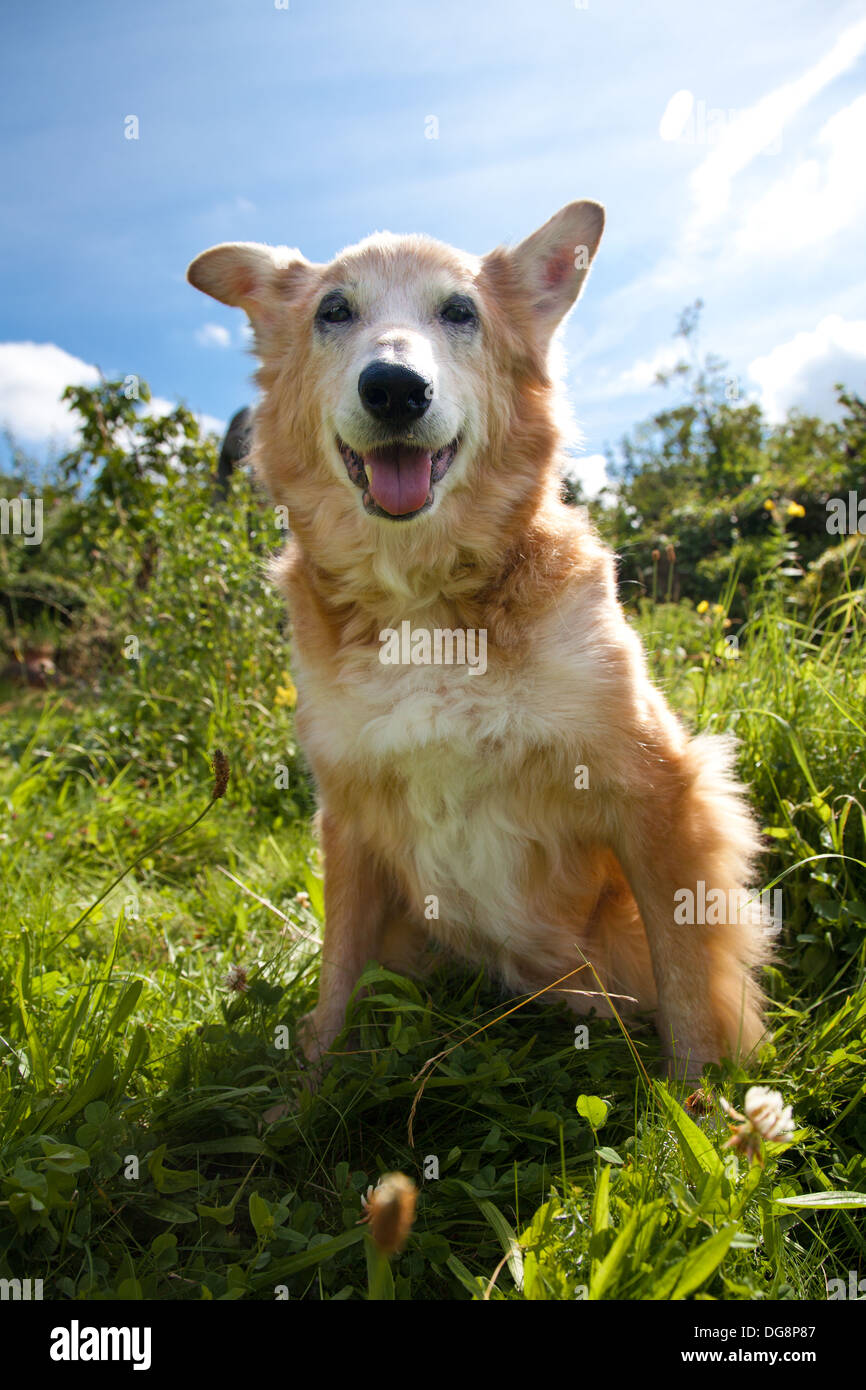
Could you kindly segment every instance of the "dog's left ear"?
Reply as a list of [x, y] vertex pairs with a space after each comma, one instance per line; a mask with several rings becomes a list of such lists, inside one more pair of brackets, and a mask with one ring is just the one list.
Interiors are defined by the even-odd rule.
[[568, 204], [509, 253], [511, 264], [520, 282], [531, 297], [532, 306], [542, 337], [549, 337], [578, 298], [601, 239], [605, 220], [604, 207], [593, 201], [584, 200]]

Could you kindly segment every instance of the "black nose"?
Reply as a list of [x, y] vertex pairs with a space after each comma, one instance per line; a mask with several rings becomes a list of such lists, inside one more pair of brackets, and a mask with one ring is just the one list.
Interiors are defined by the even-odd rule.
[[358, 383], [359, 395], [366, 409], [378, 419], [393, 424], [405, 424], [420, 418], [428, 409], [433, 392], [432, 384], [415, 371], [402, 365], [384, 362], [372, 362], [361, 371]]

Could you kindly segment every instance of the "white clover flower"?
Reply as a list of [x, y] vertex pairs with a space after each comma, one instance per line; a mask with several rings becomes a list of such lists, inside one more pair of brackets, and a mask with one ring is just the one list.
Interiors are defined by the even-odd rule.
[[245, 969], [239, 965], [233, 964], [229, 969], [224, 982], [224, 988], [230, 991], [238, 993], [244, 993], [249, 989], [247, 973]]
[[791, 1137], [795, 1128], [791, 1106], [784, 1106], [783, 1098], [780, 1092], [761, 1086], [752, 1086], [746, 1093], [744, 1107], [747, 1118], [765, 1140], [773, 1142], [783, 1141]]
[[781, 1093], [763, 1086], [753, 1086], [747, 1091], [744, 1103], [745, 1114], [740, 1114], [721, 1096], [720, 1103], [726, 1115], [732, 1120], [730, 1137], [726, 1146], [740, 1150], [747, 1158], [762, 1161], [762, 1142], [781, 1142], [790, 1138], [795, 1128], [791, 1106], [785, 1106]]

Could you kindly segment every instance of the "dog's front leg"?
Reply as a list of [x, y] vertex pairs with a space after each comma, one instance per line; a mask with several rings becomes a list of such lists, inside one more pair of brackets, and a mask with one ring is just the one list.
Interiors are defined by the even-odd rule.
[[648, 774], [643, 792], [620, 805], [615, 839], [618, 858], [628, 878], [646, 930], [658, 995], [658, 1027], [670, 1075], [696, 1078], [706, 1063], [749, 1054], [764, 1035], [759, 992], [752, 971], [768, 955], [766, 925], [747, 899], [753, 859], [760, 843], [742, 792], [728, 770], [725, 746], [700, 738], [674, 753], [668, 747]]
[[385, 915], [385, 894], [381, 876], [372, 858], [360, 842], [355, 829], [326, 811], [321, 814], [320, 826], [324, 863], [324, 888], [325, 920], [318, 1001], [315, 1008], [299, 1022], [299, 1039], [308, 1061], [315, 1062], [328, 1050], [344, 1024], [347, 1004], [366, 962], [379, 954]]

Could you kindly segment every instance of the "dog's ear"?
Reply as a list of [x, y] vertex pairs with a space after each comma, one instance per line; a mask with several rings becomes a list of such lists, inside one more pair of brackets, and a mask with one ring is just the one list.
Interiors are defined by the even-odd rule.
[[510, 262], [520, 284], [529, 295], [541, 336], [548, 337], [577, 300], [600, 242], [605, 220], [604, 207], [593, 201], [584, 200], [568, 204], [509, 253]]
[[243, 308], [252, 320], [267, 314], [268, 310], [280, 304], [313, 268], [300, 252], [286, 247], [271, 247], [263, 244], [237, 242], [218, 245], [200, 254], [187, 268], [187, 279], [194, 287], [231, 306]]

